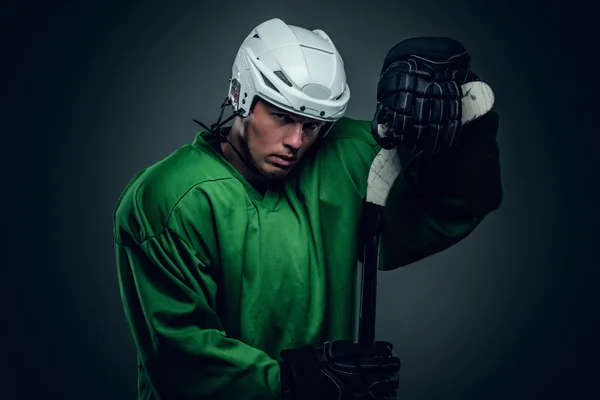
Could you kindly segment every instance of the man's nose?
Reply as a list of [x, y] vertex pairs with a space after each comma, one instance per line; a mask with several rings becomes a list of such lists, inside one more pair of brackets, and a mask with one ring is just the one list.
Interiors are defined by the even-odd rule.
[[295, 124], [290, 124], [289, 129], [284, 139], [284, 145], [296, 150], [300, 149], [302, 145], [304, 137], [303, 124], [301, 123], [293, 123]]

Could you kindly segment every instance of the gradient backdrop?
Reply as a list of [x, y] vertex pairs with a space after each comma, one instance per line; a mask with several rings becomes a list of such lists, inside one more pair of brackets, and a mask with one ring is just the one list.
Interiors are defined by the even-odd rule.
[[[122, 311], [116, 279], [112, 242], [112, 212], [115, 201], [133, 174], [192, 140], [198, 128], [192, 117], [209, 124], [215, 121], [226, 94], [231, 65], [239, 44], [256, 24], [276, 16], [291, 24], [324, 29], [333, 39], [344, 58], [352, 94], [348, 116], [371, 119], [377, 79], [386, 51], [399, 40], [417, 35], [446, 35], [460, 40], [473, 55], [473, 69], [495, 89], [501, 121], [500, 142], [507, 195], [504, 204], [467, 239], [447, 251], [397, 271], [389, 272], [381, 279], [377, 337], [393, 342], [403, 362], [399, 400], [455, 399], [588, 399], [592, 381], [598, 379], [591, 353], [595, 345], [594, 329], [599, 314], [593, 278], [579, 275], [596, 271], [599, 262], [592, 257], [592, 222], [597, 216], [597, 197], [583, 185], [596, 178], [593, 154], [597, 131], [586, 131], [591, 84], [598, 76], [581, 61], [593, 56], [591, 14], [571, 1], [557, 8], [524, 2], [377, 1], [360, 1], [340, 7], [324, 0], [286, 2], [263, 1], [186, 2], [145, 2], [135, 6], [125, 2], [23, 2], [2, 15], [13, 32], [4, 36], [17, 50], [4, 80], [11, 91], [7, 112], [16, 119], [7, 132], [26, 141], [21, 159], [14, 159], [5, 171], [23, 186], [13, 198], [26, 209], [13, 214], [25, 230], [9, 253], [19, 257], [3, 269], [24, 274], [18, 285], [5, 278], [12, 290], [18, 288], [16, 305], [22, 331], [8, 347], [25, 373], [8, 386], [10, 398], [105, 399], [136, 399], [136, 353]], [[17, 154], [5, 147], [6, 161]]]

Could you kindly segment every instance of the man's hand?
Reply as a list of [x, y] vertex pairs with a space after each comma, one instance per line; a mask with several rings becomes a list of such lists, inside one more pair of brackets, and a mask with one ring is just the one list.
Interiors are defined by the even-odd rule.
[[390, 149], [398, 146], [412, 156], [419, 154], [429, 155], [436, 154], [440, 149], [452, 147], [457, 143], [462, 125], [462, 107], [461, 100], [464, 94], [461, 85], [475, 78], [469, 73], [470, 63], [470, 56], [463, 46], [453, 39], [441, 37], [417, 37], [400, 42], [393, 47], [386, 56], [377, 88], [377, 108], [373, 119], [372, 132], [375, 138], [383, 148]]
[[390, 343], [380, 341], [370, 345], [361, 345], [348, 341], [337, 340], [327, 342], [316, 348], [306, 347], [281, 351], [281, 374], [282, 394], [284, 400], [342, 400], [346, 399], [361, 400], [373, 399], [382, 400], [395, 400], [398, 386], [398, 373], [400, 369], [400, 360], [392, 355], [392, 347]]

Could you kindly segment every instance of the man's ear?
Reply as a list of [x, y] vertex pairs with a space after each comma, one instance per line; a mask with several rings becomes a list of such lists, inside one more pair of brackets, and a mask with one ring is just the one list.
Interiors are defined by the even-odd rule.
[[238, 135], [244, 132], [244, 124], [245, 118], [239, 115], [234, 118], [233, 122], [229, 135], [233, 134], [234, 135]]

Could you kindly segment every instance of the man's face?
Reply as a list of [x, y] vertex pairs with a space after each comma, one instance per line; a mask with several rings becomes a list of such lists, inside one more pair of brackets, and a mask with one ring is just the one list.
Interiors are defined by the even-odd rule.
[[288, 112], [272, 105], [260, 99], [256, 104], [249, 118], [244, 121], [244, 135], [246, 140], [242, 142], [244, 152], [259, 171], [268, 178], [277, 179], [285, 177], [288, 173], [298, 162], [315, 141], [324, 124], [323, 122]]

